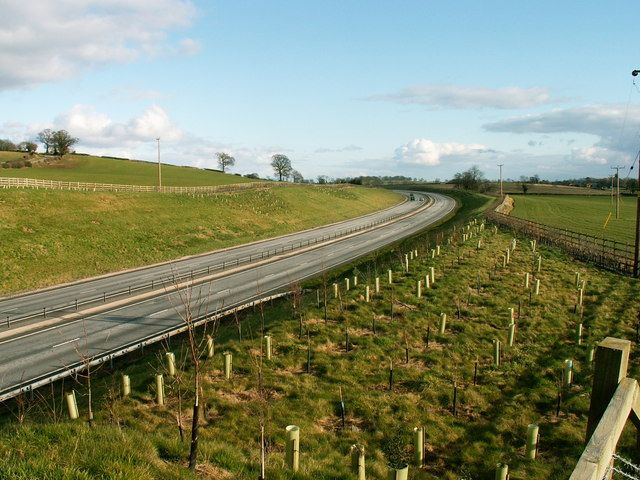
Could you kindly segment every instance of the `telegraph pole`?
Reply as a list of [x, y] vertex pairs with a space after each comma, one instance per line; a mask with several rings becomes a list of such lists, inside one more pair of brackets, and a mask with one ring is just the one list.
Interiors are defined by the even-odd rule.
[[637, 197], [636, 221], [635, 244], [635, 248], [633, 270], [633, 276], [638, 279], [639, 275], [639, 268], [640, 246], [640, 157], [638, 160], [639, 164], [637, 168], [638, 172]]
[[498, 164], [498, 165], [500, 169], [500, 197], [503, 198], [503, 191], [502, 174], [502, 168], [504, 164]]
[[160, 191], [162, 187], [161, 167], [160, 158], [160, 137], [158, 137], [157, 139], [156, 137], [157, 144], [157, 148], [158, 168], [158, 191]]
[[[617, 187], [616, 198], [616, 219], [620, 218], [619, 208], [620, 204], [620, 185], [619, 170], [625, 166], [614, 166], [616, 167], [611, 167], [612, 170], [616, 170]], [[612, 190], [613, 188], [613, 180], [612, 182]]]
[[[636, 220], [635, 243], [634, 261], [633, 268], [633, 274], [634, 278], [639, 278], [639, 268], [640, 246], [640, 158], [637, 157], [638, 165], [638, 169], [637, 201]], [[638, 76], [640, 70], [632, 70], [632, 76]]]

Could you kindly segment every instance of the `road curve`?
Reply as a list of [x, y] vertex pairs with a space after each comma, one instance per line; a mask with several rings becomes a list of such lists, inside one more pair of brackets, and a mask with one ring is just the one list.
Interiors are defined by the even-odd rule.
[[305, 244], [325, 240], [332, 236], [338, 236], [404, 215], [421, 207], [424, 203], [416, 201], [405, 201], [392, 207], [366, 215], [336, 223], [286, 235], [207, 253], [145, 267], [89, 279], [60, 286], [0, 299], [0, 322], [10, 325], [72, 311], [118, 299], [173, 283], [184, 278], [193, 278], [233, 267], [239, 264], [255, 262], [288, 250], [299, 248]]
[[[151, 298], [77, 320], [53, 326], [0, 342], [0, 402], [21, 392], [45, 384], [52, 380], [72, 374], [74, 370], [83, 367], [78, 354], [93, 358], [96, 363], [136, 348], [141, 344], [159, 340], [184, 326], [180, 314], [184, 308], [177, 292]], [[199, 313], [205, 313], [231, 309], [236, 306], [286, 290], [293, 282], [299, 282], [341, 265], [422, 230], [450, 214], [455, 208], [455, 200], [442, 195], [429, 193], [430, 203], [429, 207], [370, 230], [362, 230], [324, 244], [316, 244], [263, 261], [256, 265], [250, 264], [213, 281], [207, 282], [192, 290], [192, 303], [199, 303]], [[411, 204], [422, 204], [426, 202], [405, 202]]]

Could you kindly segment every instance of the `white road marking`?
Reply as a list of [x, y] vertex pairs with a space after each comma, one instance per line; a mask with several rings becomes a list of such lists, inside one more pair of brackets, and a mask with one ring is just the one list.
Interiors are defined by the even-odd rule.
[[54, 349], [61, 346], [71, 343], [76, 342], [81, 339], [78, 337], [71, 340], [66, 341], [52, 346], [51, 348]]

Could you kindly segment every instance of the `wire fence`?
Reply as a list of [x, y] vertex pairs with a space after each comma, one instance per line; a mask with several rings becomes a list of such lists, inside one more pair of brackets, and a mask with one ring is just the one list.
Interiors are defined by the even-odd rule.
[[629, 460], [614, 453], [612, 457], [612, 461], [602, 477], [603, 479], [616, 478], [634, 480], [640, 480], [640, 468]]
[[525, 235], [535, 239], [540, 243], [545, 243], [559, 247], [575, 257], [590, 262], [608, 270], [627, 275], [633, 275], [634, 246], [627, 243], [577, 232], [506, 215], [490, 210], [485, 214], [489, 220], [504, 226], [517, 233]]

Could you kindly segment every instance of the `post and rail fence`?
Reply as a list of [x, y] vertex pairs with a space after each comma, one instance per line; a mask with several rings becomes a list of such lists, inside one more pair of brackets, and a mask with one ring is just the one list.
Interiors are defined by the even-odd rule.
[[[627, 478], [635, 478], [640, 471], [637, 467], [616, 454], [617, 445], [627, 421], [631, 419], [636, 428], [640, 430], [640, 388], [637, 381], [627, 377], [631, 341], [608, 337], [598, 344], [595, 356], [595, 367], [586, 434], [586, 446], [569, 480], [610, 480], [616, 472]], [[625, 473], [625, 466], [636, 470], [633, 476]]]
[[[0, 188], [24, 188], [81, 191], [104, 192], [160, 193], [198, 195], [209, 195], [223, 193], [231, 193], [254, 189], [261, 189], [275, 187], [292, 187], [304, 184], [284, 182], [251, 182], [209, 186], [165, 186], [114, 184], [104, 183], [82, 182], [63, 181], [27, 178], [9, 177], [0, 177]], [[310, 184], [315, 186], [332, 188], [341, 187], [351, 187], [347, 184], [324, 184], [320, 185]]]

